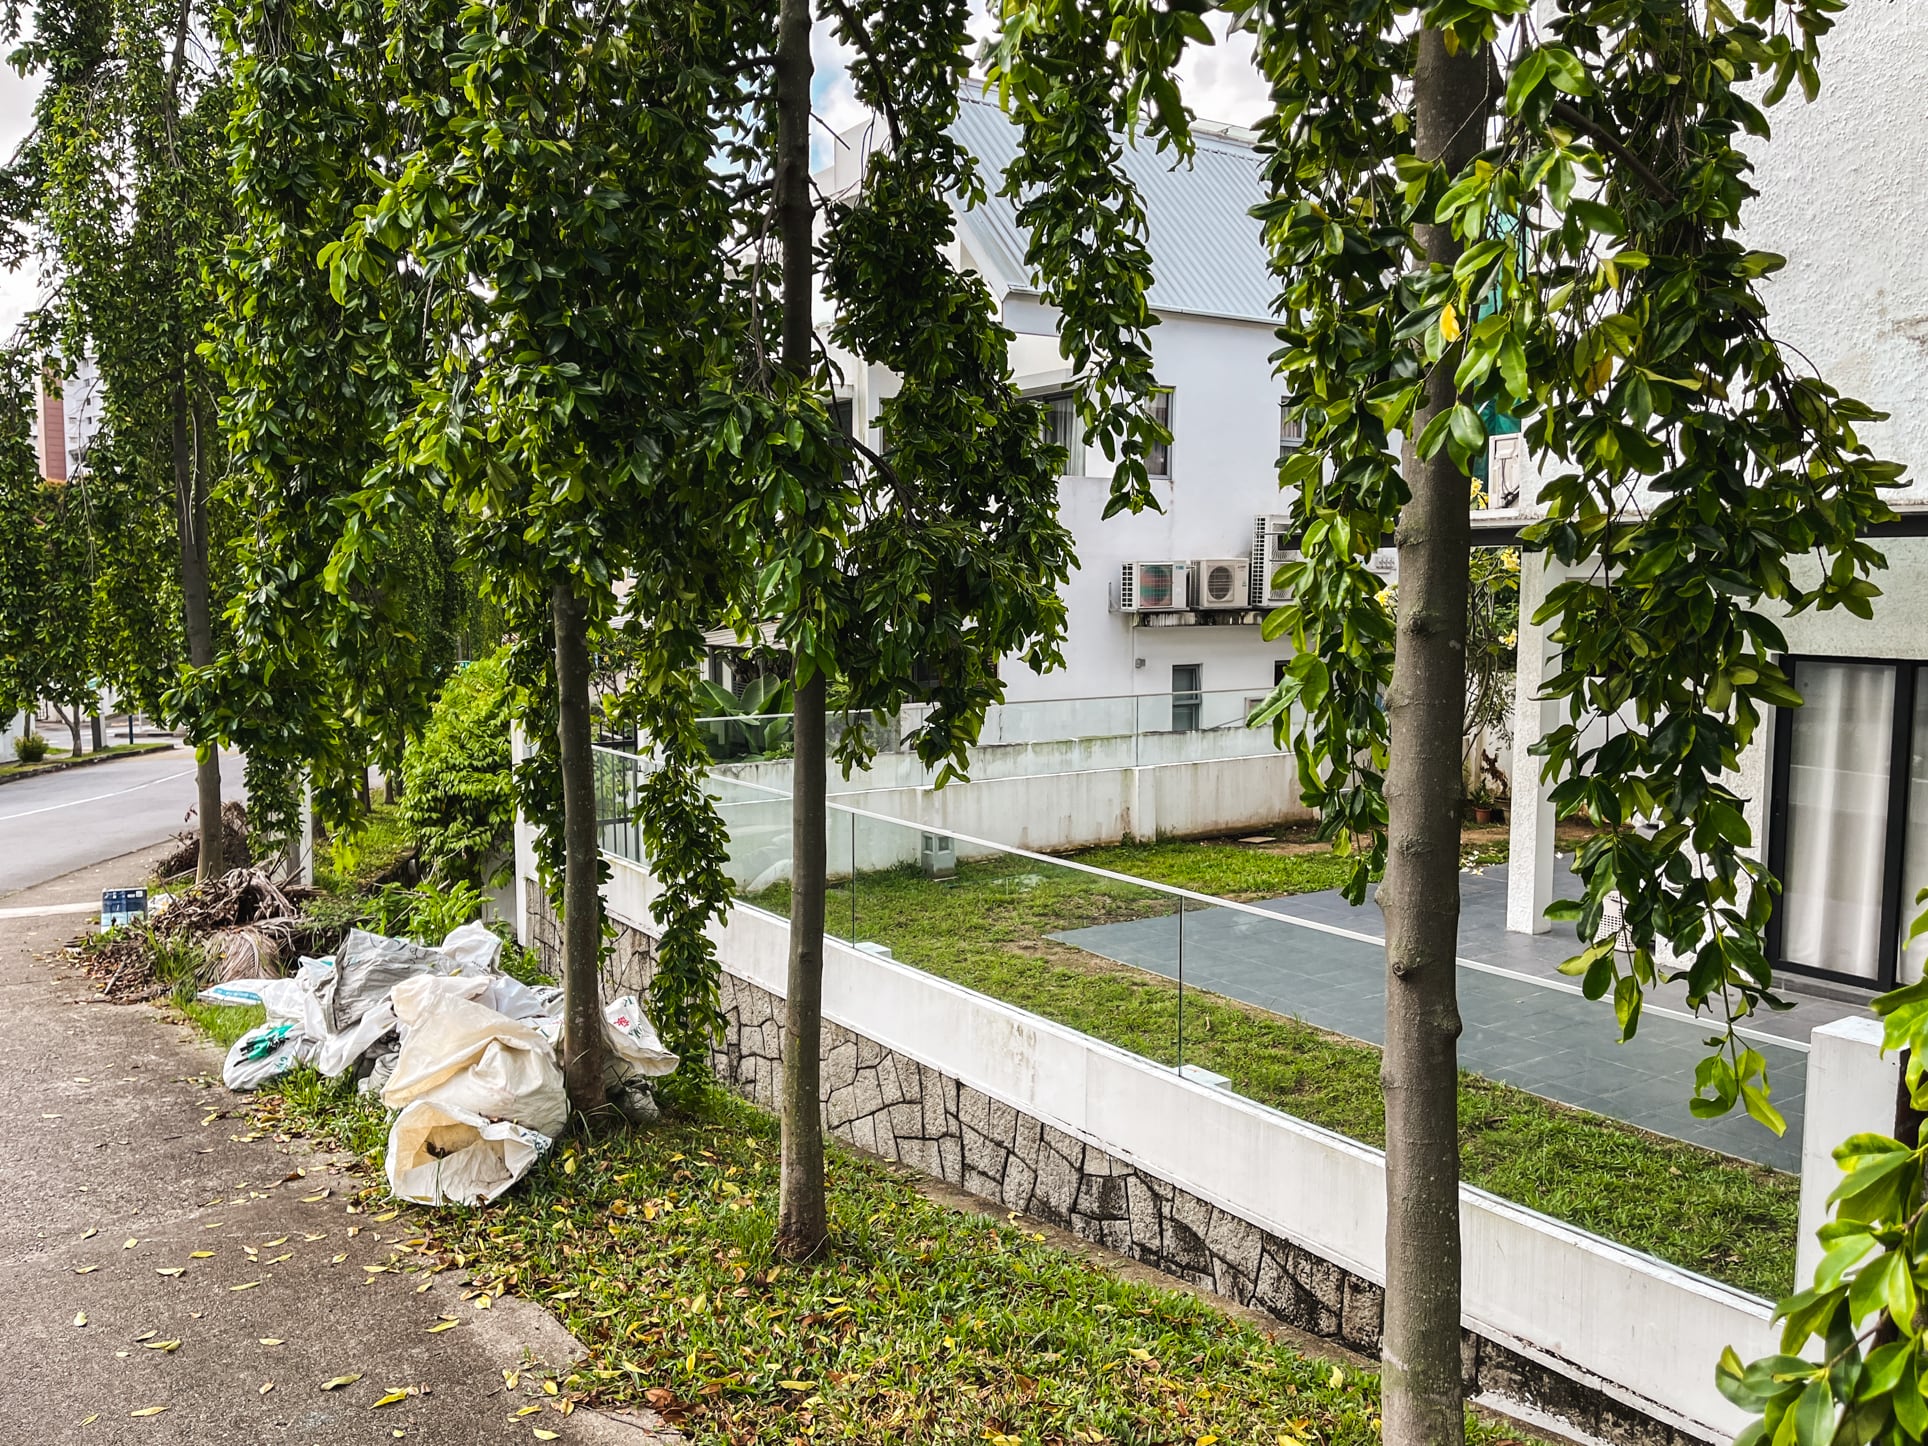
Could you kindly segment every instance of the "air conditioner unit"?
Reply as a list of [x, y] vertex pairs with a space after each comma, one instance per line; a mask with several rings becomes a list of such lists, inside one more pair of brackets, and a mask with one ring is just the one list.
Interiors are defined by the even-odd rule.
[[1485, 489], [1487, 509], [1513, 509], [1520, 504], [1526, 479], [1527, 459], [1525, 439], [1521, 433], [1493, 435], [1488, 442], [1487, 482]]
[[1257, 515], [1250, 566], [1249, 598], [1252, 606], [1277, 607], [1289, 601], [1289, 591], [1272, 587], [1272, 579], [1279, 566], [1297, 556], [1292, 544], [1296, 532], [1294, 519], [1286, 514]]
[[1191, 607], [1200, 610], [1244, 610], [1250, 607], [1251, 563], [1248, 557], [1197, 560], [1191, 564]]
[[1113, 602], [1114, 611], [1127, 613], [1177, 612], [1186, 610], [1189, 603], [1191, 564], [1181, 561], [1139, 561], [1124, 563]]
[[1367, 568], [1390, 584], [1398, 581], [1398, 556], [1396, 547], [1383, 547], [1375, 550], [1366, 563]]

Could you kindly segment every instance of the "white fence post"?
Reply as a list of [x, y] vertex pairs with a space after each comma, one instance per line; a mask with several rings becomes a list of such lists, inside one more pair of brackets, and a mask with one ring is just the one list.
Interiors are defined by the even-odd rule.
[[1797, 1290], [1810, 1281], [1823, 1252], [1815, 1235], [1829, 1217], [1828, 1199], [1842, 1176], [1831, 1155], [1835, 1147], [1853, 1133], [1870, 1132], [1886, 1135], [1894, 1133], [1900, 1084], [1899, 1055], [1881, 1053], [1882, 1023], [1871, 1016], [1850, 1016], [1813, 1029], [1807, 1065], [1795, 1282]]

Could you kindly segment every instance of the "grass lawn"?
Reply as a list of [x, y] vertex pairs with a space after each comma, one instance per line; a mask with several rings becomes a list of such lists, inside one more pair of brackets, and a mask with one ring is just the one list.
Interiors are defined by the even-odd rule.
[[377, 804], [354, 835], [335, 838], [328, 849], [316, 851], [316, 886], [329, 893], [353, 894], [363, 891], [413, 849], [414, 844], [403, 821], [399, 805]]
[[[410, 1211], [413, 1226], [490, 1288], [535, 1300], [557, 1314], [590, 1352], [563, 1385], [563, 1399], [609, 1406], [649, 1403], [699, 1443], [827, 1439], [881, 1443], [1223, 1443], [1227, 1446], [1374, 1446], [1378, 1439], [1376, 1377], [1305, 1357], [1191, 1295], [1122, 1280], [1040, 1235], [927, 1200], [908, 1172], [831, 1148], [827, 1165], [832, 1242], [808, 1269], [779, 1265], [773, 1257], [779, 1145], [771, 1119], [714, 1089], [670, 1111], [658, 1125], [560, 1147], [505, 1199], [479, 1210]], [[302, 1070], [260, 1099], [256, 1118], [270, 1128], [318, 1133], [366, 1153], [379, 1147], [385, 1118], [379, 1108]], [[1486, 1421], [1469, 1419], [1469, 1439], [1485, 1446], [1522, 1439]]]
[[[1755, 1293], [1775, 1298], [1791, 1289], [1799, 1179], [1464, 1074], [1460, 1103], [1464, 1179], [1498, 1195]], [[1170, 896], [1025, 860], [966, 862], [953, 882], [933, 883], [911, 868], [862, 875], [856, 891], [858, 937], [888, 943], [899, 960], [1164, 1063], [1174, 1063], [1178, 992], [1172, 981], [1051, 941], [1048, 935], [1068, 928], [1171, 913]], [[1385, 1139], [1378, 1049], [1236, 1001], [1186, 991], [1186, 1060], [1224, 1074], [1244, 1096], [1375, 1146]], [[1157, 843], [1086, 852], [1085, 861], [1223, 895], [1268, 896], [1334, 886], [1342, 865], [1321, 853], [1276, 854], [1224, 845]], [[830, 932], [841, 936], [851, 928], [850, 894], [847, 885], [832, 888], [827, 909]], [[787, 915], [787, 883], [752, 901]]]
[[[41, 763], [31, 764], [15, 761], [0, 763], [0, 779], [47, 771], [76, 760], [68, 751], [51, 749]], [[81, 761], [134, 755], [165, 750], [173, 746], [167, 743], [148, 742], [144, 743], [112, 745], [98, 751], [89, 751], [80, 756]]]

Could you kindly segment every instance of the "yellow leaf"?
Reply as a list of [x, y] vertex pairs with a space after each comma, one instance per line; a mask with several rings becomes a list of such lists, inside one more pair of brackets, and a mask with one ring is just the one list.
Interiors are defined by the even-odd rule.
[[491, 1308], [491, 1298], [487, 1295], [482, 1295], [475, 1302], [477, 1309], [484, 1310]]
[[164, 1268], [156, 1268], [156, 1274], [165, 1277], [177, 1277], [185, 1273], [185, 1267], [166, 1267]]
[[1454, 306], [1449, 302], [1445, 307], [1440, 318], [1440, 327], [1442, 338], [1448, 342], [1456, 341], [1462, 334], [1461, 322]]
[[151, 1417], [163, 1413], [168, 1407], [164, 1405], [157, 1405], [135, 1410], [129, 1414], [134, 1418]]
[[324, 1392], [332, 1391], [352, 1384], [362, 1378], [360, 1373], [348, 1373], [321, 1383], [319, 1389]]
[[232, 1286], [229, 1288], [231, 1292], [236, 1292], [248, 1290], [258, 1287], [261, 1282], [257, 1280]]
[[812, 1383], [799, 1380], [784, 1380], [777, 1383], [784, 1389], [795, 1391], [805, 1391], [811, 1389]]
[[519, 1381], [519, 1372], [511, 1369], [504, 1369], [502, 1373], [507, 1389], [512, 1391], [518, 1388]]
[[139, 1243], [137, 1238], [129, 1238], [124, 1243], [122, 1249], [132, 1249]]
[[259, 1390], [259, 1395], [265, 1395], [274, 1389], [274, 1384], [272, 1381], [263, 1383]]
[[284, 1343], [283, 1338], [258, 1338], [259, 1344], [270, 1347], [280, 1345]]
[[98, 1227], [90, 1227], [81, 1234], [80, 1239], [84, 1240], [94, 1237], [98, 1232]]
[[200, 1259], [213, 1258], [215, 1252], [203, 1250], [191, 1252], [190, 1259]]
[[79, 1274], [85, 1274], [95, 1272], [99, 1267], [96, 1265], [86, 1265], [75, 1269], [74, 1273]]
[[286, 1243], [289, 1237], [285, 1236], [264, 1243], [266, 1248], [270, 1248], [277, 1247]]
[[385, 1222], [395, 1218], [400, 1214], [399, 1209], [391, 1209], [383, 1213], [371, 1217], [374, 1222]]
[[1328, 1379], [1328, 1387], [1332, 1389], [1339, 1389], [1345, 1384], [1345, 1375], [1342, 1369], [1336, 1366], [1332, 1370]]
[[533, 1429], [533, 1435], [535, 1439], [548, 1441], [558, 1439], [558, 1433], [537, 1427]]
[[309, 1196], [302, 1197], [301, 1203], [317, 1203], [325, 1199], [330, 1192], [327, 1189], [320, 1192]]
[[408, 1394], [405, 1389], [392, 1389], [371, 1405], [370, 1409], [380, 1409], [406, 1400]]
[[553, 1396], [559, 1394], [558, 1386], [554, 1380], [545, 1379], [541, 1384], [544, 1392], [549, 1395]]
[[461, 1322], [453, 1319], [444, 1319], [439, 1321], [434, 1325], [428, 1327], [426, 1333], [439, 1333], [447, 1331], [457, 1326]]
[[1196, 1446], [1214, 1446], [1219, 1439], [1217, 1435], [1213, 1434], [1207, 1434], [1198, 1438]]
[[515, 1412], [514, 1416], [518, 1418], [534, 1414], [539, 1414], [542, 1408], [540, 1405], [530, 1405], [522, 1408]]
[[156, 1350], [170, 1353], [178, 1349], [182, 1343], [179, 1339], [146, 1342], [144, 1348], [151, 1350]]
[[133, 1337], [134, 1341], [139, 1342], [143, 1342], [151, 1339], [158, 1334], [157, 1330], [151, 1329]]
[[74, 1327], [85, 1327], [87, 1323], [87, 1316], [85, 1312], [81, 1311], [76, 1314], [73, 1320]]
[[95, 1412], [82, 1419], [79, 1424], [83, 1426], [89, 1425], [99, 1419], [99, 1412]]

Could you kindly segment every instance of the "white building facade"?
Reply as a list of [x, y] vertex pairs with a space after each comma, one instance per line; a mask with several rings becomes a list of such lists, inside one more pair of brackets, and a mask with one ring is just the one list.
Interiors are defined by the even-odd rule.
[[[1871, 621], [1836, 610], [1779, 618], [1790, 648], [1783, 662], [1807, 706], [1776, 712], [1743, 759], [1739, 782], [1757, 847], [1784, 885], [1767, 942], [1777, 971], [1847, 988], [1873, 990], [1922, 976], [1923, 945], [1904, 946], [1918, 891], [1928, 886], [1928, 268], [1920, 249], [1928, 227], [1928, 189], [1919, 180], [1918, 158], [1928, 139], [1928, 7], [1905, 0], [1864, 0], [1847, 8], [1821, 43], [1821, 93], [1812, 104], [1794, 96], [1770, 112], [1773, 140], [1750, 145], [1760, 197], [1749, 205], [1749, 243], [1787, 257], [1787, 267], [1762, 283], [1772, 331], [1842, 392], [1892, 414], [1860, 433], [1880, 457], [1907, 465], [1909, 481], [1890, 498], [1900, 517], [1876, 538], [1888, 561]], [[1552, 822], [1526, 745], [1560, 720], [1532, 696], [1550, 663], [1546, 641], [1526, 620], [1548, 583], [1529, 558], [1523, 582], [1509, 929], [1545, 931], [1542, 912], [1553, 892]]]
[[[1104, 519], [1111, 468], [1097, 448], [1084, 449], [1068, 408], [1074, 373], [1059, 352], [1056, 314], [1044, 304], [1023, 263], [1025, 244], [1011, 201], [994, 195], [983, 207], [958, 212], [957, 264], [983, 277], [1013, 333], [1011, 369], [1025, 394], [1058, 401], [1058, 426], [1071, 458], [1060, 488], [1061, 516], [1074, 537], [1078, 566], [1064, 590], [1069, 615], [1063, 668], [1041, 676], [1014, 661], [1004, 672], [1008, 704], [1021, 706], [1034, 737], [1071, 736], [1081, 727], [1079, 701], [1138, 696], [1146, 701], [1140, 728], [1226, 727], [1271, 688], [1290, 647], [1261, 638], [1263, 568], [1252, 565], [1257, 519], [1286, 511], [1277, 483], [1282, 390], [1269, 359], [1277, 344], [1269, 309], [1277, 286], [1268, 273], [1259, 224], [1248, 212], [1262, 197], [1259, 157], [1241, 134], [1206, 129], [1191, 165], [1128, 148], [1124, 165], [1144, 195], [1155, 280], [1149, 299], [1159, 321], [1150, 334], [1156, 378], [1167, 394], [1172, 445], [1153, 485], [1161, 510]], [[966, 96], [956, 132], [976, 156], [992, 192], [1015, 149], [1016, 129], [995, 104]], [[856, 186], [875, 130], [863, 125], [845, 133], [818, 183], [833, 194]], [[837, 355], [860, 424], [896, 386], [889, 372]], [[1176, 700], [1169, 721], [1150, 718]]]

